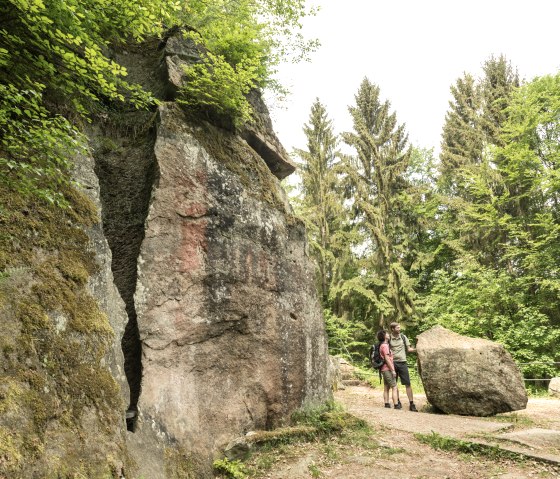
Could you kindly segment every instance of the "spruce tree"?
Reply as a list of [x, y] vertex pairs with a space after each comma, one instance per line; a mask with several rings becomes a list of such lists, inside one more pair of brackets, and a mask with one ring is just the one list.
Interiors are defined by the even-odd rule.
[[497, 58], [492, 57], [484, 63], [483, 68], [484, 75], [481, 84], [481, 103], [482, 109], [480, 117], [480, 122], [485, 135], [485, 143], [502, 146], [501, 134], [503, 126], [508, 118], [508, 107], [511, 101], [513, 93], [520, 85], [518, 73], [503, 54]]
[[489, 207], [503, 192], [505, 186], [499, 170], [500, 156], [492, 154], [493, 149], [502, 145], [502, 129], [508, 118], [508, 109], [513, 93], [519, 85], [518, 75], [503, 55], [497, 58], [492, 57], [483, 64], [483, 78], [477, 82], [471, 75], [465, 74], [451, 90], [453, 96], [443, 129], [439, 187], [442, 196], [444, 227], [444, 243], [456, 250], [456, 255], [474, 254], [481, 264], [494, 268], [499, 267], [504, 252], [503, 246], [507, 241], [506, 231], [500, 227], [500, 217], [506, 214], [514, 214], [504, 205], [497, 209]]
[[484, 136], [480, 122], [481, 102], [480, 89], [472, 75], [467, 74], [458, 79], [455, 85], [450, 88], [453, 100], [449, 102], [449, 107], [443, 128], [440, 161], [440, 185], [446, 193], [459, 196], [462, 190], [460, 178], [457, 173], [466, 165], [480, 163], [484, 145]]
[[408, 140], [404, 125], [397, 124], [396, 113], [390, 111], [390, 102], [380, 100], [380, 89], [365, 77], [355, 97], [355, 105], [348, 108], [353, 121], [354, 131], [343, 133], [343, 140], [356, 150], [357, 156], [347, 159], [345, 171], [352, 189], [356, 222], [368, 237], [368, 241], [363, 246], [367, 251], [365, 264], [371, 278], [369, 295], [372, 303], [371, 313], [377, 316], [379, 326], [385, 326], [392, 320], [402, 321], [409, 319], [413, 313], [415, 292], [410, 278], [402, 263], [409, 247], [404, 212], [405, 203], [404, 198], [408, 185], [405, 175], [410, 159], [411, 151], [407, 144]]
[[307, 139], [307, 149], [296, 149], [295, 153], [302, 159], [299, 170], [302, 182], [302, 208], [301, 215], [306, 223], [313, 255], [317, 263], [319, 271], [318, 283], [323, 305], [327, 305], [335, 260], [333, 238], [343, 218], [342, 209], [342, 202], [337, 194], [337, 179], [335, 167], [338, 158], [337, 145], [338, 141], [333, 129], [332, 122], [329, 118], [325, 107], [317, 97], [311, 108], [309, 122], [303, 126], [303, 130]]

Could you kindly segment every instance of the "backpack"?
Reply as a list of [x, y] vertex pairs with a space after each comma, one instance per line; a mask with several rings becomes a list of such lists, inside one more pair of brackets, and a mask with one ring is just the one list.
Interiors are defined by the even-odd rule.
[[369, 355], [370, 363], [373, 369], [378, 370], [380, 370], [383, 365], [385, 362], [383, 358], [381, 358], [380, 353], [380, 347], [382, 343], [378, 343], [371, 346], [369, 351]]

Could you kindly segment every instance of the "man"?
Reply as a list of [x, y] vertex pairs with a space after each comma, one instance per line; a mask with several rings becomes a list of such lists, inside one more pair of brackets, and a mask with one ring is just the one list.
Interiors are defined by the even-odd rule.
[[[409, 410], [417, 413], [417, 409], [413, 401], [413, 394], [411, 386], [409, 372], [406, 357], [407, 353], [415, 352], [417, 350], [411, 347], [408, 339], [401, 331], [399, 323], [394, 322], [390, 324], [390, 335], [389, 342], [393, 355], [394, 366], [398, 377], [406, 389], [406, 393], [410, 403]], [[400, 398], [398, 402], [400, 405]]]

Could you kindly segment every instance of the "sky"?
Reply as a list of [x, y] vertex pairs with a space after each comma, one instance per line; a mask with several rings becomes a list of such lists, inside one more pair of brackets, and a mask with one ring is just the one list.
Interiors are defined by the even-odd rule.
[[382, 100], [389, 100], [399, 122], [405, 123], [412, 144], [439, 152], [441, 130], [451, 97], [450, 88], [465, 71], [480, 77], [482, 64], [492, 55], [504, 54], [523, 79], [529, 80], [537, 76], [557, 73], [560, 68], [560, 0], [384, 0], [308, 0], [308, 4], [320, 7], [319, 14], [304, 21], [304, 36], [318, 38], [322, 46], [311, 55], [311, 62], [280, 65], [278, 78], [292, 93], [283, 103], [269, 102], [275, 131], [289, 153], [295, 148], [306, 148], [306, 140], [301, 128], [308, 121], [311, 105], [317, 96], [325, 106], [337, 133], [353, 129], [347, 107], [354, 103], [354, 97], [364, 76], [380, 87]]

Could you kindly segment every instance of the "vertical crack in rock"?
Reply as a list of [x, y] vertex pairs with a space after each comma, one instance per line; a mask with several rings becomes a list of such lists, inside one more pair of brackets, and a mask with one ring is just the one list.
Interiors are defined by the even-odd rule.
[[158, 176], [157, 165], [154, 154], [155, 132], [155, 116], [153, 112], [135, 112], [129, 113], [113, 114], [109, 120], [103, 123], [94, 138], [95, 171], [99, 179], [103, 214], [102, 215], [103, 229], [112, 253], [112, 270], [115, 283], [126, 307], [128, 320], [121, 343], [125, 364], [125, 372], [130, 389], [130, 398], [127, 414], [127, 429], [134, 432], [138, 400], [141, 390], [142, 368], [142, 349], [139, 332], [134, 297], [137, 279], [137, 263], [141, 245], [145, 234], [144, 225], [148, 212], [152, 188]]

